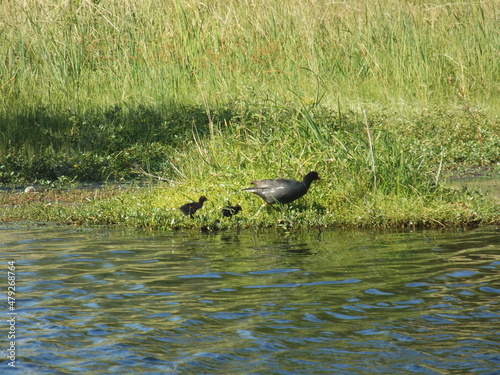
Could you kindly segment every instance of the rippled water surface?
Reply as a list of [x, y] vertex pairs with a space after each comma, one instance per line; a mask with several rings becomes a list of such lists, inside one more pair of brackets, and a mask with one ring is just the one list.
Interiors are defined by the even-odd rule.
[[[219, 233], [211, 235], [194, 233], [148, 233], [102, 229], [48, 228], [20, 228], [2, 227], [0, 231], [0, 251], [2, 255], [2, 306], [7, 306], [7, 261], [16, 261], [16, 369], [23, 374], [363, 374], [500, 374], [500, 234], [494, 226], [473, 231], [396, 233], [336, 231], [293, 234], [270, 232]], [[9, 369], [4, 350], [0, 367]], [[3, 323], [5, 343], [8, 329]]]

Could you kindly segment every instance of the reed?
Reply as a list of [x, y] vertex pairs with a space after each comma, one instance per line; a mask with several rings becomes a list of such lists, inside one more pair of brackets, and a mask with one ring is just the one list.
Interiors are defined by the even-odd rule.
[[423, 105], [468, 103], [497, 108], [498, 70], [496, 62], [500, 37], [497, 26], [498, 15], [494, 0], [478, 2], [407, 2], [384, 0], [375, 3], [365, 0], [345, 2], [275, 1], [170, 1], [150, 0], [142, 2], [122, 1], [44, 1], [35, 2], [4, 1], [0, 6], [3, 33], [0, 46], [3, 102], [7, 110], [13, 103], [20, 112], [28, 108], [54, 108], [55, 112], [71, 110], [78, 113], [86, 109], [105, 108], [122, 103], [150, 104], [172, 100], [188, 104], [199, 103], [205, 98], [211, 104], [249, 95], [253, 91], [291, 98], [291, 90], [315, 97], [316, 75], [326, 87], [325, 100], [330, 105], [338, 100], [386, 102], [417, 102]]

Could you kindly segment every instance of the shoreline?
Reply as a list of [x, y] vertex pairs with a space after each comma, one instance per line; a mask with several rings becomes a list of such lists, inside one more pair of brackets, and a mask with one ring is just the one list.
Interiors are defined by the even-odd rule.
[[[163, 199], [176, 189], [159, 183], [153, 184], [100, 184], [96, 183], [48, 188], [44, 189], [38, 186], [36, 191], [26, 192], [20, 187], [3, 187], [0, 191], [0, 220], [2, 225], [9, 225], [25, 223], [29, 225], [41, 225], [112, 226], [138, 228], [149, 230], [185, 230], [194, 229], [209, 232], [237, 229], [279, 228], [285, 231], [342, 229], [380, 229], [385, 230], [474, 228], [474, 227], [500, 224], [500, 196], [498, 187], [500, 182], [499, 178], [481, 176], [482, 184], [478, 188], [483, 191], [485, 186], [490, 190], [489, 196], [477, 190], [476, 177], [466, 180], [461, 176], [459, 182], [453, 181], [450, 190], [457, 190], [472, 185], [476, 190], [471, 190], [471, 194], [479, 194], [482, 208], [491, 205], [491, 212], [483, 212], [463, 201], [445, 202], [436, 205], [429, 201], [425, 210], [411, 215], [401, 215], [400, 210], [394, 209], [392, 217], [384, 207], [399, 203], [402, 211], [407, 204], [408, 199], [400, 200], [388, 197], [386, 202], [379, 200], [379, 209], [356, 219], [345, 212], [336, 213], [314, 202], [314, 198], [299, 200], [295, 203], [284, 206], [282, 210], [264, 209], [254, 221], [252, 217], [262, 202], [255, 196], [239, 194], [245, 201], [243, 212], [229, 219], [222, 218], [219, 211], [222, 200], [213, 199], [208, 207], [193, 218], [183, 217], [178, 207], [179, 198]], [[321, 186], [312, 188], [318, 190]]]

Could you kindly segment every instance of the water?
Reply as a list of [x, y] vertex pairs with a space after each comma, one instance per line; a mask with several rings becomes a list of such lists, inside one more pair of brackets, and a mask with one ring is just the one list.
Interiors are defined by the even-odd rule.
[[[500, 374], [500, 236], [497, 227], [488, 227], [472, 231], [396, 233], [337, 231], [291, 234], [268, 232], [221, 233], [210, 235], [195, 233], [147, 233], [129, 230], [61, 228], [20, 228], [3, 227], [0, 232], [2, 306], [6, 306], [8, 261], [15, 261], [16, 286], [15, 365], [19, 374], [416, 374]], [[3, 347], [7, 349], [8, 326], [3, 324]], [[10, 368], [3, 349], [1, 372]], [[9, 320], [5, 308], [2, 321]]]

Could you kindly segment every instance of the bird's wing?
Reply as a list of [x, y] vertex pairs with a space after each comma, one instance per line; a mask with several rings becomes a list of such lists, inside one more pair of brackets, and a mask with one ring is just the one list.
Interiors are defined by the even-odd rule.
[[260, 188], [275, 188], [283, 185], [284, 184], [297, 183], [297, 181], [290, 179], [283, 178], [279, 178], [277, 179], [268, 179], [253, 181], [251, 182], [255, 187]]

